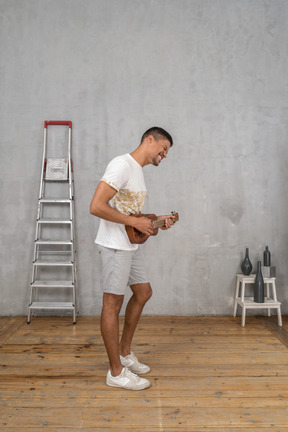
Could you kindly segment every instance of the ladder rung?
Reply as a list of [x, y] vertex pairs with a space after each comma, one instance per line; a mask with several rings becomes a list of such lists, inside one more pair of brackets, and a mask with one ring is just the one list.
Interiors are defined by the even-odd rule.
[[70, 240], [37, 240], [36, 239], [35, 244], [42, 245], [72, 245], [74, 241]]
[[43, 181], [46, 182], [55, 182], [53, 183], [58, 182], [56, 183], [60, 182], [59, 183], [67, 182], [65, 183], [69, 182], [69, 178], [57, 179], [55, 179], [43, 178]]
[[75, 305], [71, 302], [33, 302], [30, 306], [29, 304], [29, 308], [34, 310], [37, 309], [50, 309], [69, 310], [73, 310], [75, 309]]
[[56, 204], [63, 203], [69, 203], [73, 201], [72, 199], [64, 198], [41, 198], [39, 201], [39, 202], [44, 203], [58, 203]]
[[73, 285], [72, 281], [66, 281], [62, 280], [58, 281], [53, 281], [51, 280], [47, 281], [35, 280], [31, 285], [32, 287], [36, 287], [41, 288], [39, 287], [48, 288], [74, 288], [74, 283]]
[[40, 219], [36, 222], [42, 224], [71, 224], [72, 222], [72, 220], [56, 219]]
[[41, 261], [37, 260], [32, 264], [35, 266], [71, 266], [71, 267], [75, 264], [71, 261], [59, 261], [58, 262], [52, 261], [54, 262], [46, 261]]
[[[73, 254], [71, 250], [67, 251], [57, 250], [47, 250], [43, 251], [41, 250], [39, 251], [38, 252], [40, 256], [41, 253], [41, 256], [47, 255], [52, 256], [57, 256], [57, 260], [60, 256], [66, 255], [65, 256]], [[37, 258], [39, 259], [41, 257]]]

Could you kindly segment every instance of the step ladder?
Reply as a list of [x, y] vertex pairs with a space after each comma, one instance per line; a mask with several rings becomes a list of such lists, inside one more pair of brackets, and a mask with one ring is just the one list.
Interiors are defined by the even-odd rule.
[[[44, 145], [37, 216], [31, 281], [27, 323], [29, 324], [32, 316], [40, 312], [50, 315], [68, 313], [73, 315], [73, 324], [75, 324], [77, 315], [76, 296], [75, 226], [74, 215], [73, 168], [71, 154], [71, 147], [72, 121], [44, 121]], [[68, 131], [68, 152], [65, 158], [55, 158], [47, 157], [48, 126], [65, 126], [65, 129], [61, 128], [62, 138], [61, 146], [63, 147], [63, 135], [65, 143]], [[49, 128], [50, 132], [55, 132], [55, 128]]]

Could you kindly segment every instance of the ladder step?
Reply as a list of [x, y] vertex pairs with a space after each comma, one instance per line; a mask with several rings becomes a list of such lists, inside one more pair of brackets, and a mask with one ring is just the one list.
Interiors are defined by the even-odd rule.
[[42, 245], [72, 245], [74, 241], [70, 240], [37, 240], [36, 239], [35, 244]]
[[72, 281], [66, 281], [62, 280], [58, 281], [47, 281], [35, 280], [31, 285], [32, 287], [36, 287], [41, 288], [39, 287], [48, 288], [74, 288], [74, 283], [73, 285]]
[[40, 309], [47, 309], [54, 310], [52, 309], [65, 310], [73, 310], [75, 309], [75, 305], [71, 302], [33, 302], [30, 306], [29, 304], [29, 309], [33, 310]]
[[40, 219], [36, 221], [38, 222], [36, 223], [45, 224], [72, 224], [72, 220], [62, 219]]
[[43, 178], [43, 181], [46, 182], [55, 182], [53, 183], [57, 182], [61, 183], [65, 182], [63, 183], [68, 183], [69, 181], [69, 179], [65, 178], [67, 179], [55, 179]]
[[41, 261], [37, 260], [32, 264], [35, 266], [69, 266], [73, 267], [74, 263], [71, 261], [52, 261], [54, 262], [46, 261]]
[[38, 201], [41, 203], [55, 203], [59, 204], [64, 203], [70, 203], [74, 200], [67, 198], [42, 198]]

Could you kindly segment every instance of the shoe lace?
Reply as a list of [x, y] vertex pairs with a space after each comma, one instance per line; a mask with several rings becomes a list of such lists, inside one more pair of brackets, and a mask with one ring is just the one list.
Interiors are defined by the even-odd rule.
[[138, 363], [139, 363], [139, 361], [137, 357], [135, 356], [133, 352], [131, 352], [130, 357], [131, 355], [132, 359]]
[[125, 367], [122, 373], [125, 376], [130, 379], [134, 381], [137, 381], [138, 380], [138, 376], [132, 372], [126, 367]]

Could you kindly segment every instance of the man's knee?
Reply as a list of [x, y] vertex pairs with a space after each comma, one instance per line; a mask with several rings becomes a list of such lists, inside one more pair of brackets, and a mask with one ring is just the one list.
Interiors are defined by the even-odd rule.
[[112, 294], [108, 293], [104, 293], [103, 297], [103, 301], [102, 312], [106, 311], [110, 313], [114, 313], [119, 314], [123, 303], [124, 296], [120, 295]]
[[147, 301], [152, 297], [153, 292], [151, 287], [149, 283], [147, 288], [146, 295], [146, 300], [147, 298], [146, 302]]
[[148, 283], [144, 283], [146, 284], [136, 284], [130, 287], [132, 288], [133, 293], [139, 302], [143, 303], [144, 305], [151, 297], [153, 292], [152, 291], [151, 285]]

